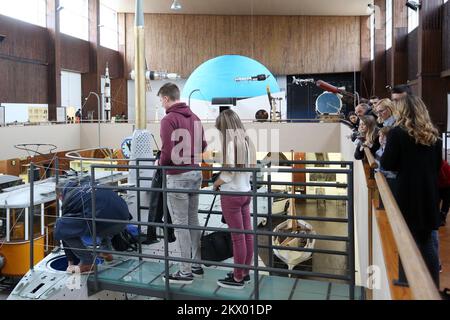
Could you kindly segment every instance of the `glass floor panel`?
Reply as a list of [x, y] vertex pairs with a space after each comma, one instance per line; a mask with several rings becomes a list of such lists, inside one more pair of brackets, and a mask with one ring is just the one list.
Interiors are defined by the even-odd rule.
[[293, 279], [286, 277], [278, 277], [262, 276], [259, 289], [260, 293], [260, 300], [289, 300], [292, 295], [293, 291], [296, 287], [298, 283], [297, 279]]
[[137, 260], [131, 259], [122, 262], [118, 264], [109, 266], [107, 265], [104, 266], [105, 270], [100, 270], [99, 268], [98, 276], [99, 280], [111, 280], [109, 281], [119, 280], [136, 268], [139, 264], [140, 262]]
[[[137, 293], [143, 295], [153, 295], [157, 292], [159, 297], [164, 297], [165, 285], [164, 276], [164, 263], [145, 261], [131, 259], [99, 271], [98, 276], [99, 283], [104, 290]], [[349, 286], [345, 284], [339, 284], [322, 281], [309, 280], [275, 276], [259, 275], [259, 300], [336, 300], [349, 299]], [[250, 300], [255, 300], [255, 289], [254, 276], [252, 276], [252, 282], [240, 290], [223, 288], [217, 285], [217, 280], [226, 277], [227, 270], [223, 270], [206, 267], [204, 276], [195, 278], [193, 284], [185, 285], [170, 284], [170, 292], [175, 297], [189, 297], [201, 299]], [[355, 287], [355, 299], [363, 299], [363, 288]], [[178, 270], [177, 265], [171, 265], [169, 269], [171, 273]], [[91, 283], [95, 283], [95, 278], [93, 274], [88, 278]]]

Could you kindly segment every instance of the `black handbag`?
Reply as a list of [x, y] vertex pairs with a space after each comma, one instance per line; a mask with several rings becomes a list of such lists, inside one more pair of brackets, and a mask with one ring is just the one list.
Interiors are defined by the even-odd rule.
[[113, 247], [115, 251], [138, 251], [138, 245], [139, 241], [138, 237], [133, 235], [129, 232], [127, 228], [126, 227], [123, 231], [118, 234], [114, 235], [111, 240], [112, 247]]
[[[232, 257], [233, 257], [233, 251], [231, 235], [229, 232], [217, 231], [219, 232], [213, 232], [205, 236], [205, 230], [203, 230], [201, 237], [201, 256], [202, 260], [217, 261], [223, 261]], [[206, 220], [205, 227], [206, 228], [208, 224], [210, 217], [216, 199], [215, 195], [212, 204]]]

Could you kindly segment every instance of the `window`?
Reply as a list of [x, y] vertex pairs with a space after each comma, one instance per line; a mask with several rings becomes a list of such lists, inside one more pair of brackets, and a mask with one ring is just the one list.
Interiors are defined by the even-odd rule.
[[85, 40], [89, 40], [89, 23], [88, 4], [88, 0], [60, 0], [60, 6], [63, 8], [60, 12], [60, 30], [61, 32], [77, 38]]
[[46, 27], [46, 0], [16, 0], [12, 1], [6, 0], [0, 0], [0, 14], [24, 21], [26, 22], [44, 27]]
[[118, 50], [118, 31], [117, 12], [113, 9], [107, 6], [107, 1], [101, 0], [100, 9], [100, 45], [114, 50]]
[[4, 107], [5, 117], [5, 124], [20, 124], [34, 122], [48, 122], [48, 105], [44, 104], [30, 104], [8, 103], [3, 103], [2, 106]]
[[419, 26], [419, 10], [415, 11], [409, 8], [408, 9], [408, 33], [410, 33]]
[[393, 16], [392, 18], [393, 12], [393, 5], [392, 0], [386, 0], [386, 50], [389, 50], [392, 46], [392, 42], [393, 24]]

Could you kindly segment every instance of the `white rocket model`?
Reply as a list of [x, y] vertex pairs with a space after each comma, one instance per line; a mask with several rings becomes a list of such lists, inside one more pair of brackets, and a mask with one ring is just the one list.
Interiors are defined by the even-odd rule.
[[105, 119], [107, 121], [109, 121], [111, 117], [111, 83], [109, 74], [109, 70], [108, 63], [106, 64], [105, 77], [104, 97], [104, 101]]

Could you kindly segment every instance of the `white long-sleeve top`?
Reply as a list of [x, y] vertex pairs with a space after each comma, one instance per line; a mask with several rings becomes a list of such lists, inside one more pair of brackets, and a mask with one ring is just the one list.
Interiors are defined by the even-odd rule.
[[[220, 177], [225, 183], [221, 187], [221, 191], [236, 192], [247, 192], [251, 190], [250, 180], [252, 175], [252, 172], [240, 172], [222, 171]], [[227, 151], [227, 163], [234, 163], [234, 156], [235, 158], [233, 144], [228, 144]], [[250, 159], [250, 153], [248, 153], [248, 159]]]
[[252, 174], [249, 172], [222, 172], [220, 177], [225, 183], [221, 187], [221, 191], [236, 192], [247, 192], [251, 190], [250, 179]]

